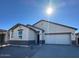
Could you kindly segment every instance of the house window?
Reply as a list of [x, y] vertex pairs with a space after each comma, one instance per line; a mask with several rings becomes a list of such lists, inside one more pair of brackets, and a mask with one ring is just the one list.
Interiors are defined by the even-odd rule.
[[22, 39], [23, 29], [19, 29], [21, 30], [18, 30], [18, 36], [21, 40]]

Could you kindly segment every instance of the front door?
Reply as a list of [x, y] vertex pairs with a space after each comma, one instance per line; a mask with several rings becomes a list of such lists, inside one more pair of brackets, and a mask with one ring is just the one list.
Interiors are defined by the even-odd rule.
[[5, 35], [4, 34], [0, 34], [0, 43], [1, 45], [4, 44], [5, 40], [4, 42]]
[[79, 43], [79, 37], [78, 39], [78, 45]]
[[37, 34], [37, 44], [39, 44], [39, 34]]

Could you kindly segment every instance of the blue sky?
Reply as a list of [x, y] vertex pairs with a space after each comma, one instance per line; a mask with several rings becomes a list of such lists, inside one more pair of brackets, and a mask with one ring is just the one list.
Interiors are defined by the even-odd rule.
[[8, 29], [10, 28], [17, 23], [28, 24], [33, 24], [42, 19], [47, 19], [54, 22], [70, 26], [75, 27], [79, 29], [79, 0], [51, 0], [52, 7], [53, 5], [55, 8], [54, 14], [53, 14], [50, 16], [46, 15], [45, 10], [47, 5], [49, 5], [49, 0], [0, 0], [0, 28], [3, 29]]

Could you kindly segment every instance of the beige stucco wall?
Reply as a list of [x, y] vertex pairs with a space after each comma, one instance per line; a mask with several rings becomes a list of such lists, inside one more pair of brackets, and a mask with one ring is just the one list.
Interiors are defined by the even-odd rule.
[[72, 33], [71, 36], [72, 40], [75, 40], [75, 30], [73, 29], [62, 26], [54, 24], [49, 23], [44, 21], [40, 22], [37, 24], [35, 26], [45, 30], [45, 33], [68, 33], [68, 32]]
[[[31, 26], [31, 28], [39, 32], [39, 36], [40, 38], [38, 39], [43, 40], [43, 34], [42, 30], [35, 28]], [[37, 34], [35, 33], [33, 33], [35, 38], [37, 39]], [[34, 31], [31, 32], [30, 30], [30, 34]]]
[[28, 37], [30, 41], [31, 40], [37, 40], [37, 33], [34, 31], [30, 29], [29, 30], [28, 32], [30, 33], [28, 35], [30, 36]]
[[[10, 30], [10, 40], [28, 40], [28, 31], [29, 29], [25, 27], [21, 26], [16, 28], [13, 30], [13, 38], [11, 38], [12, 30]], [[19, 29], [23, 29], [23, 34], [22, 39], [19, 39], [18, 35], [18, 31]]]
[[[20, 26], [16, 28], [13, 30], [13, 38], [11, 38], [12, 30], [9, 31], [10, 35], [10, 40], [29, 40], [29, 28], [22, 26]], [[18, 31], [19, 29], [23, 29], [23, 34], [22, 39], [19, 39], [18, 35]]]

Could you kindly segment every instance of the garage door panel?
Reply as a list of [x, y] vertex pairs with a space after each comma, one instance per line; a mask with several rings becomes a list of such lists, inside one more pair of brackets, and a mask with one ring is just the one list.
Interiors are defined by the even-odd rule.
[[45, 35], [45, 43], [48, 44], [70, 44], [70, 34], [60, 34], [56, 35]]

